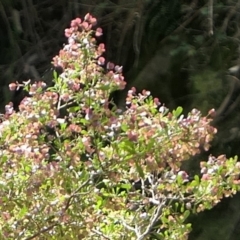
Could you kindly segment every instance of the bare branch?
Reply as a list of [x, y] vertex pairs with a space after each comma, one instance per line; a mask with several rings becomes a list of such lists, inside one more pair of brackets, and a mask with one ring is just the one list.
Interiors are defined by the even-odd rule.
[[213, 0], [209, 0], [209, 8], [208, 6], [209, 12], [209, 29], [208, 33], [210, 37], [211, 36], [213, 35]]
[[140, 236], [138, 236], [137, 240], [144, 240], [145, 238], [150, 232], [155, 224], [159, 218], [162, 212], [162, 209], [166, 202], [164, 200], [157, 208], [155, 212], [151, 218], [150, 224], [148, 226], [144, 233]]
[[35, 234], [25, 239], [26, 240], [30, 240], [35, 238], [39, 236], [43, 233], [47, 232], [52, 229], [56, 226], [60, 224], [59, 223], [55, 223], [49, 226], [50, 227], [45, 227], [40, 230]]
[[100, 236], [104, 237], [106, 240], [111, 240], [111, 238], [110, 238], [101, 232], [95, 229], [92, 229], [91, 231], [99, 235]]

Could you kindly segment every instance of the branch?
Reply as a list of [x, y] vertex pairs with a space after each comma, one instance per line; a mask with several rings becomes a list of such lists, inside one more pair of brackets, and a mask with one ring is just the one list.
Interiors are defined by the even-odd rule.
[[227, 116], [235, 109], [237, 104], [239, 103], [240, 97], [240, 81], [238, 78], [229, 75], [228, 77], [230, 84], [230, 89], [227, 95], [218, 109], [217, 108], [216, 114], [214, 118], [213, 123], [216, 123], [222, 120]]
[[235, 14], [236, 14], [240, 6], [240, 1], [238, 1], [237, 4], [231, 7], [230, 10], [225, 18], [223, 23], [221, 29], [222, 32], [226, 32], [228, 25], [228, 24], [230, 20], [234, 15]]
[[33, 239], [37, 237], [41, 234], [50, 230], [56, 226], [60, 224], [59, 223], [55, 223], [53, 224], [48, 227], [44, 227], [35, 234], [25, 239], [25, 240], [29, 240]]
[[208, 33], [210, 37], [211, 36], [213, 35], [213, 0], [209, 0], [209, 8], [208, 6], [209, 12], [209, 29]]
[[144, 233], [139, 236], [138, 236], [137, 240], [144, 240], [146, 237], [150, 232], [159, 218], [162, 212], [162, 209], [166, 202], [164, 200], [158, 207], [156, 210], [156, 212], [152, 217], [150, 223]]
[[[89, 183], [89, 180], [86, 181], [74, 191], [68, 199], [64, 208], [60, 217], [63, 216], [63, 215], [67, 210], [70, 206], [71, 204], [71, 200], [75, 197], [79, 190], [85, 186]], [[61, 225], [59, 221], [59, 220], [57, 221], [48, 227], [44, 227], [38, 231], [38, 232], [31, 236], [25, 239], [25, 240], [29, 240], [34, 239], [34, 238], [39, 236], [41, 234], [47, 232], [55, 227], [55, 226], [60, 225]]]
[[112, 240], [110, 238], [101, 232], [95, 229], [92, 229], [91, 231], [103, 237], [108, 240]]

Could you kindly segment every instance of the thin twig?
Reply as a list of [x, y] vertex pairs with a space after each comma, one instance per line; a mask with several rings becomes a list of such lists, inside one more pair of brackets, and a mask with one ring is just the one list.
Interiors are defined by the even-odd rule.
[[151, 220], [150, 223], [147, 228], [143, 234], [140, 235], [142, 236], [138, 236], [137, 240], [144, 240], [145, 238], [150, 232], [155, 224], [159, 218], [162, 212], [162, 209], [165, 204], [165, 201], [164, 201], [160, 204], [159, 205], [157, 209], [156, 208], [156, 213], [153, 215]]
[[209, 0], [209, 8], [208, 6], [209, 12], [209, 29], [208, 33], [210, 37], [211, 36], [213, 35], [213, 0]]
[[25, 240], [29, 240], [34, 239], [34, 238], [39, 236], [39, 235], [48, 231], [52, 229], [56, 226], [60, 224], [59, 223], [55, 223], [46, 228], [43, 228], [40, 230], [35, 234], [25, 239]]
[[111, 238], [110, 238], [101, 232], [95, 229], [92, 229], [91, 231], [103, 237], [107, 240], [111, 240]]

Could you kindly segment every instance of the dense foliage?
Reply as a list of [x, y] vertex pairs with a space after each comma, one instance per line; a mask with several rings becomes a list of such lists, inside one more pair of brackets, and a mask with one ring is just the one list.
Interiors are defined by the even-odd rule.
[[19, 106], [19, 111], [15, 112], [12, 105], [8, 104], [0, 126], [0, 165], [0, 204], [0, 231], [1, 239], [147, 239], [186, 239], [191, 227], [187, 221], [190, 214], [210, 209], [224, 197], [233, 196], [239, 189], [239, 180], [240, 166], [236, 158], [227, 159], [224, 155], [218, 157], [210, 156], [208, 160], [201, 162], [199, 175], [191, 176], [182, 167], [182, 162], [199, 153], [201, 149], [208, 150], [216, 129], [210, 125], [213, 110], [204, 118], [198, 110], [194, 109], [184, 118], [181, 106], [171, 112], [156, 98], [152, 98], [147, 90], [138, 95], [134, 88], [128, 91], [126, 112], [119, 110], [110, 99], [110, 95], [113, 91], [123, 89], [125, 85], [121, 67], [105, 61], [104, 55], [105, 47], [103, 43], [97, 44], [95, 37], [102, 36], [102, 28], [95, 28], [97, 20], [88, 13], [83, 20], [77, 17], [65, 31], [68, 42], [53, 60], [54, 65], [64, 70], [60, 75], [54, 74], [54, 86], [47, 88], [45, 83], [41, 81], [35, 82], [13, 83], [9, 86], [12, 91], [23, 87], [30, 95], [25, 97]]

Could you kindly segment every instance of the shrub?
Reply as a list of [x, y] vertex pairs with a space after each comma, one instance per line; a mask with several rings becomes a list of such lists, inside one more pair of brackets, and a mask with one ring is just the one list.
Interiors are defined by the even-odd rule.
[[[121, 67], [110, 62], [106, 63], [103, 54], [105, 50], [104, 44], [97, 45], [95, 37], [102, 34], [101, 28], [93, 29], [97, 21], [88, 13], [82, 21], [79, 17], [72, 21], [70, 28], [65, 30], [68, 42], [53, 60], [54, 65], [63, 69], [63, 73], [58, 76], [54, 74], [54, 86], [47, 88], [44, 82], [11, 83], [10, 89], [24, 88], [31, 95], [24, 98], [19, 106], [19, 111], [15, 112], [11, 103], [7, 105], [0, 126], [1, 143], [0, 194], [0, 231], [1, 239], [146, 239], [152, 237], [156, 239], [186, 239], [192, 225], [186, 221], [190, 214], [212, 208], [216, 204], [224, 197], [232, 196], [239, 188], [238, 178], [240, 167], [236, 158], [227, 159], [224, 155], [218, 157], [210, 156], [208, 160], [200, 163], [201, 175], [191, 176], [181, 168], [182, 162], [199, 153], [201, 148], [207, 150], [216, 130], [210, 124], [211, 120], [210, 115], [202, 117], [200, 112], [194, 108], [185, 118], [180, 107], [171, 112], [147, 91], [137, 94], [134, 88], [128, 92], [126, 111], [122, 112], [109, 99], [111, 92], [124, 88], [125, 84]], [[113, 107], [109, 107], [110, 102]]]

